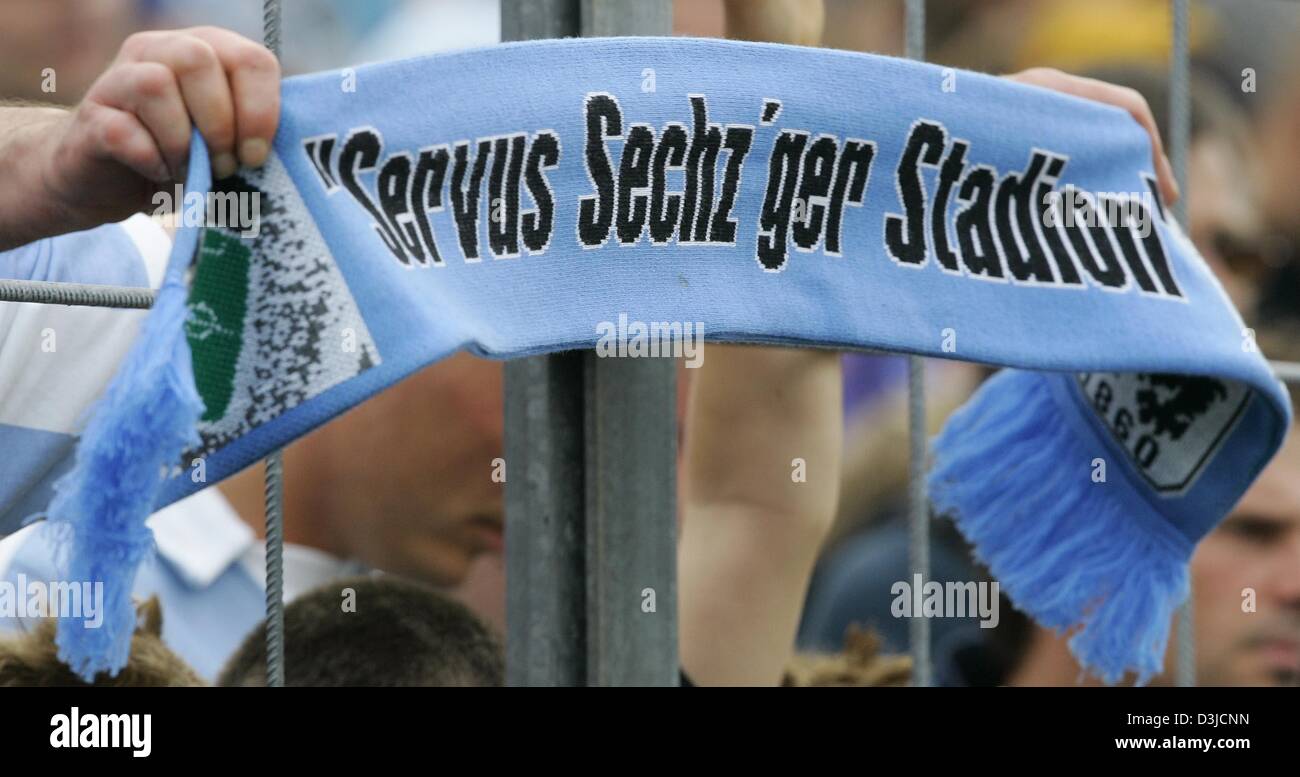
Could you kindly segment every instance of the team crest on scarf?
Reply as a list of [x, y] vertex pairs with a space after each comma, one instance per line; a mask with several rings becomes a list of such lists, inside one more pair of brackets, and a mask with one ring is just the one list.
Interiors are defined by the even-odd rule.
[[1162, 494], [1182, 494], [1192, 485], [1243, 413], [1252, 391], [1245, 384], [1208, 377], [1145, 373], [1083, 373], [1078, 378], [1080, 389], [1116, 442], [1123, 447], [1138, 470], [1156, 491]]
[[313, 397], [379, 363], [381, 356], [331, 253], [277, 156], [273, 154], [263, 169], [245, 170], [215, 188], [245, 190], [262, 198], [260, 231], [256, 239], [244, 239], [234, 230], [206, 229], [193, 273], [186, 333], [192, 352], [195, 380], [206, 410], [198, 426], [201, 446], [183, 455], [184, 463], [208, 454]]

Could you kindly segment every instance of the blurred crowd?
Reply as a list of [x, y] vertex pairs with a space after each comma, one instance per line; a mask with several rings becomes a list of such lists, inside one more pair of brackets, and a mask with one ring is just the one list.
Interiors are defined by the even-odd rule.
[[[361, 464], [359, 478], [379, 494], [414, 502], [390, 511], [407, 519], [354, 529], [306, 524], [287, 533], [306, 575], [286, 616], [290, 646], [310, 645], [309, 652], [288, 657], [291, 684], [501, 684], [506, 584], [500, 544], [501, 487], [449, 462], [432, 469], [417, 467], [426, 439], [387, 444], [388, 459]], [[1300, 362], [1300, 46], [1300, 6], [1281, 0], [1201, 0], [1191, 10], [1191, 137], [1184, 188], [1190, 236], [1241, 313], [1258, 347], [1272, 360]], [[799, 655], [785, 674], [788, 685], [881, 685], [907, 683], [908, 621], [891, 615], [892, 583], [908, 579], [907, 478], [907, 371], [904, 356], [844, 356], [845, 444], [838, 516], [818, 560], [798, 628]], [[1293, 685], [1300, 681], [1300, 437], [1295, 434], [1225, 522], [1201, 544], [1191, 562], [1197, 682], [1207, 685]], [[1170, 127], [1168, 77], [1171, 48], [1170, 4], [1164, 0], [942, 0], [927, 7], [926, 58], [942, 65], [1001, 74], [1033, 67], [1052, 67], [1132, 87], [1146, 98], [1163, 133]], [[0, 98], [74, 104], [132, 31], [214, 23], [260, 39], [261, 0], [0, 0]], [[498, 42], [501, 10], [495, 0], [284, 0], [283, 67], [290, 74]], [[409, 427], [442, 430], [439, 444], [456, 446], [462, 461], [486, 461], [502, 454], [501, 366], [461, 356], [434, 367], [314, 435], [342, 449], [364, 449], [384, 407], [420, 408]], [[1061, 635], [1039, 629], [1003, 599], [998, 627], [981, 630], [977, 617], [936, 619], [932, 627], [936, 683], [948, 685], [1062, 685], [1097, 682], [1081, 673]], [[162, 646], [159, 605], [142, 603], [137, 672], [119, 677], [119, 683], [263, 685], [264, 625], [242, 619], [210, 666], [185, 667]], [[821, 40], [826, 47], [902, 55], [903, 0], [825, 0]], [[52, 636], [46, 623], [0, 651], [0, 685], [72, 681], [51, 659]], [[929, 360], [926, 422], [933, 434], [991, 371], [977, 364]], [[931, 579], [941, 582], [988, 579], [948, 520], [932, 520]], [[674, 33], [724, 37], [730, 24], [722, 0], [676, 0]], [[260, 513], [261, 474], [253, 470], [229, 486], [224, 497], [242, 512]], [[342, 588], [358, 589], [382, 603], [364, 623], [336, 617]], [[445, 514], [448, 491], [477, 522], [450, 529], [419, 517]], [[471, 553], [452, 553], [447, 535], [479, 530], [490, 536]], [[0, 576], [17, 552], [12, 538], [0, 543]], [[1177, 647], [1171, 645], [1167, 673], [1156, 682], [1172, 682]], [[46, 67], [57, 76], [57, 89], [42, 88]], [[422, 662], [388, 660], [389, 655], [424, 656]], [[377, 568], [397, 575], [356, 577]], [[1253, 608], [1241, 606], [1249, 588]]]
[[[1192, 61], [1190, 143], [1184, 189], [1190, 236], [1236, 305], [1260, 350], [1272, 360], [1300, 361], [1300, 46], [1300, 9], [1290, 2], [1193, 2], [1190, 40]], [[814, 578], [800, 628], [800, 647], [812, 651], [837, 650], [850, 623], [867, 624], [881, 632], [886, 651], [908, 650], [908, 622], [891, 616], [891, 583], [907, 579], [906, 460], [895, 453], [907, 445], [905, 360], [896, 356], [846, 357], [847, 449], [841, 514]], [[1300, 681], [1300, 440], [1295, 434], [1231, 514], [1198, 548], [1191, 565], [1197, 682], [1204, 685], [1293, 685]], [[1001, 74], [1029, 67], [1054, 67], [1137, 89], [1147, 100], [1163, 133], [1170, 127], [1168, 77], [1172, 46], [1170, 3], [1111, 0], [1028, 2], [932, 2], [927, 9], [927, 58], [940, 64]], [[1055, 685], [1099, 682], [1083, 675], [1066, 647], [1067, 636], [1039, 629], [1003, 596], [999, 626], [981, 630], [977, 618], [932, 620], [936, 683], [948, 685]], [[826, 45], [901, 54], [901, 17], [896, 3], [829, 2]], [[933, 434], [987, 373], [967, 362], [928, 362], [927, 424]], [[950, 521], [932, 521], [931, 578], [938, 582], [988, 580]], [[1173, 682], [1177, 646], [1171, 645], [1165, 674], [1157, 682]], [[1256, 610], [1242, 606], [1249, 591], [1258, 597]], [[828, 22], [841, 12], [847, 23]], [[870, 40], [854, 36], [872, 30]]]

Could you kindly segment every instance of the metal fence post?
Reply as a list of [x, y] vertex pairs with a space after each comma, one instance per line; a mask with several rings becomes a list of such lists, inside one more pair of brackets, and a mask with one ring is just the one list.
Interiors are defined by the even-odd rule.
[[[514, 686], [582, 685], [585, 681], [585, 560], [583, 426], [583, 354], [575, 352], [518, 359], [505, 364], [506, 528], [507, 684]], [[503, 41], [575, 36], [580, 32], [578, 0], [503, 0], [501, 11]]]
[[[925, 471], [928, 446], [924, 395], [924, 359], [919, 356], [908, 356], [910, 462], [909, 467], [909, 563], [911, 581], [928, 579], [930, 572], [929, 523], [929, 506], [925, 483]], [[915, 617], [909, 620], [909, 644], [913, 667], [913, 685], [923, 687], [932, 685], [932, 673], [930, 624], [926, 618]], [[925, 60], [925, 0], [906, 0], [906, 56], [911, 59]]]
[[[268, 688], [284, 686], [283, 522], [282, 450], [276, 450], [265, 459], [265, 534], [266, 568], [265, 577], [267, 660], [266, 675]], [[280, 0], [263, 0], [264, 43], [278, 59], [281, 55], [281, 11]]]
[[[676, 597], [676, 363], [658, 359], [596, 359], [594, 353], [577, 352], [516, 360], [505, 365], [506, 449], [507, 683], [511, 685], [674, 685], [678, 680]], [[596, 0], [502, 0], [502, 33], [505, 40], [581, 35], [667, 34], [671, 25], [670, 1]], [[643, 612], [641, 605], [644, 590], [654, 590], [655, 612]]]
[[[590, 351], [586, 357], [586, 482], [588, 665], [587, 678], [590, 685], [677, 685], [679, 681], [676, 563], [676, 383], [676, 361], [662, 358], [598, 358]], [[581, 0], [583, 36], [666, 35], [671, 32], [672, 0]], [[642, 69], [624, 77], [639, 83]], [[652, 598], [654, 606], [649, 612], [642, 606]]]
[[[1170, 122], [1169, 133], [1171, 162], [1181, 193], [1179, 201], [1173, 205], [1174, 217], [1189, 235], [1188, 207], [1189, 187], [1186, 168], [1190, 133], [1190, 72], [1188, 0], [1172, 0], [1172, 50], [1169, 81], [1170, 104], [1169, 109]], [[1196, 685], [1195, 645], [1193, 613], [1194, 597], [1189, 578], [1189, 593], [1187, 601], [1179, 610], [1176, 635], [1176, 681], [1179, 686], [1188, 687]]]

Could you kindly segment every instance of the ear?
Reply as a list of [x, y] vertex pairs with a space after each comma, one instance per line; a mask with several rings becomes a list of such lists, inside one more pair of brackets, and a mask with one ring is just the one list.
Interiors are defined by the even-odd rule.
[[159, 598], [155, 594], [137, 606], [137, 632], [160, 637], [161, 633], [162, 616]]

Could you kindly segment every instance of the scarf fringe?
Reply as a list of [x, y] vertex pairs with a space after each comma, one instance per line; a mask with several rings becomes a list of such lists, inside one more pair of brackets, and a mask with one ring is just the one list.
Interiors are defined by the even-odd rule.
[[[198, 445], [197, 423], [205, 408], [196, 387], [185, 326], [188, 316], [188, 273], [203, 230], [186, 224], [176, 234], [163, 283], [131, 349], [102, 396], [90, 410], [88, 422], [77, 445], [73, 468], [55, 483], [55, 493], [46, 515], [56, 547], [56, 557], [64, 582], [103, 584], [101, 622], [94, 628], [83, 604], [82, 617], [60, 618], [56, 640], [59, 658], [88, 683], [101, 671], [114, 676], [127, 664], [137, 616], [131, 598], [138, 567], [154, 550], [153, 532], [146, 524], [169, 472], [179, 464], [182, 452]], [[191, 139], [190, 171], [185, 190], [203, 193], [211, 187], [207, 150], [196, 130]]]
[[153, 533], [145, 523], [159, 494], [166, 471], [176, 464], [182, 451], [198, 442], [196, 423], [204, 410], [194, 380], [185, 328], [188, 290], [181, 279], [169, 277], [162, 287], [136, 341], [96, 408], [78, 444], [74, 468], [59, 480], [47, 515], [60, 546], [60, 557], [66, 556], [64, 581], [103, 583], [102, 625], [90, 628], [86, 618], [61, 618], [57, 638], [60, 659], [89, 683], [101, 670], [115, 676], [127, 662], [136, 619], [131, 595], [138, 566], [154, 547]]
[[1090, 463], [1100, 456], [1112, 467], [1129, 465], [1105, 454], [1099, 443], [1091, 448], [1062, 414], [1050, 384], [1053, 375], [1008, 369], [991, 378], [962, 409], [953, 415], [935, 442], [935, 463], [927, 482], [935, 511], [950, 516], [1017, 608], [1059, 633], [1077, 628], [1068, 645], [1084, 669], [1113, 684], [1132, 671], [1141, 685], [1162, 670], [1173, 613], [1189, 595], [1187, 564], [1192, 548], [1147, 501], [1131, 491], [1119, 472], [1105, 482], [1093, 482]]

